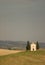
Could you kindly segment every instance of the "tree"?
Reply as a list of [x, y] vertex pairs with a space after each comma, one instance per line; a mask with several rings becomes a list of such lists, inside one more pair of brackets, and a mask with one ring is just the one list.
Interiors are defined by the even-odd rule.
[[30, 45], [29, 41], [27, 41], [26, 50], [30, 50]]
[[39, 49], [39, 44], [37, 40], [36, 44], [36, 48]]

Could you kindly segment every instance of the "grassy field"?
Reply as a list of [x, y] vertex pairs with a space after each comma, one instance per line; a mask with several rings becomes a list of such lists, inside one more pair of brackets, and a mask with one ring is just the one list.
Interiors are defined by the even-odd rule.
[[0, 65], [45, 65], [45, 50], [39, 50], [35, 52], [29, 52], [31, 51], [26, 52], [28, 51], [22, 52], [20, 52], [15, 54], [11, 54], [3, 56], [0, 56]]

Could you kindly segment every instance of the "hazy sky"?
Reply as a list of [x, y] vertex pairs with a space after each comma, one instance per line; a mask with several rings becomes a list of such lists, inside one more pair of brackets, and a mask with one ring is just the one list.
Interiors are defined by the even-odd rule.
[[45, 42], [45, 0], [0, 0], [0, 40], [6, 40], [19, 41], [28, 41], [26, 40], [33, 41], [38, 41], [36, 40], [43, 42]]

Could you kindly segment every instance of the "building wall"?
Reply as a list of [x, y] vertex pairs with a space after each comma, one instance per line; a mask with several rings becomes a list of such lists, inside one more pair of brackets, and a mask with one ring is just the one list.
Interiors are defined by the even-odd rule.
[[31, 45], [31, 51], [36, 51], [36, 45], [37, 44], [33, 43]]

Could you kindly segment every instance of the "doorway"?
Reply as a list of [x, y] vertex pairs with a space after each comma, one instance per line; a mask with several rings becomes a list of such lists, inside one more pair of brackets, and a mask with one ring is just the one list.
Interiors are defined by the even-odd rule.
[[33, 50], [34, 52], [34, 47]]

